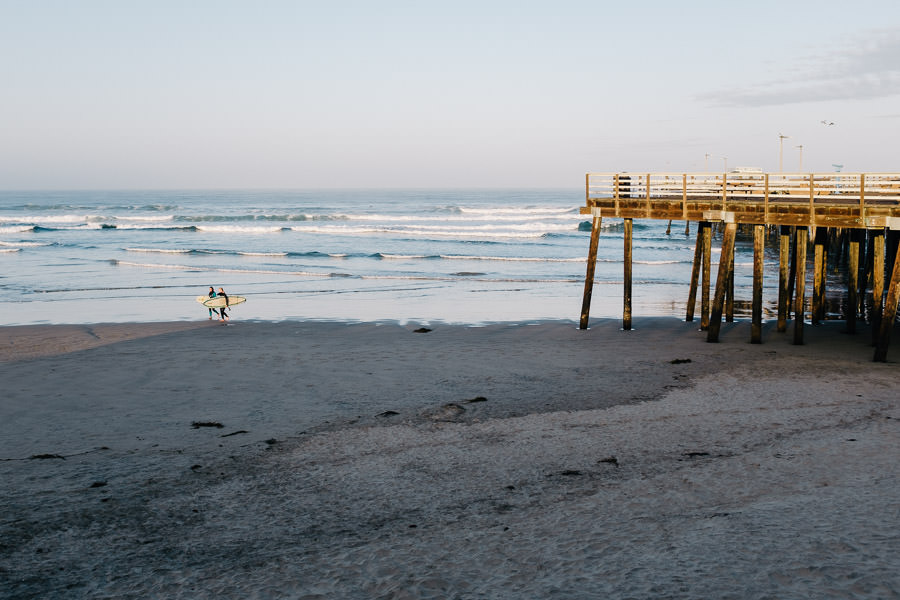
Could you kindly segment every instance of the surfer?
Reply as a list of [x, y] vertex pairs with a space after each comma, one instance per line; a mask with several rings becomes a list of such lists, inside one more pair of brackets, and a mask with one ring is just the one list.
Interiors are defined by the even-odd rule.
[[219, 309], [220, 316], [220, 320], [224, 322], [229, 318], [228, 314], [226, 313], [226, 309], [229, 305], [229, 300], [227, 295], [224, 291], [222, 287], [219, 288], [218, 297], [225, 297], [225, 305]]
[[[213, 308], [209, 308], [209, 320], [213, 319], [213, 315], [218, 316], [218, 311]], [[209, 298], [216, 298], [216, 293], [213, 286], [210, 286], [208, 294]]]

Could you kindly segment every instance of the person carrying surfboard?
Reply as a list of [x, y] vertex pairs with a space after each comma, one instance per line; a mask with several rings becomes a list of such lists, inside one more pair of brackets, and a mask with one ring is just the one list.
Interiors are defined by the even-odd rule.
[[[209, 320], [213, 319], [213, 315], [220, 316], [217, 310], [211, 307], [207, 310], [209, 310]], [[210, 298], [216, 298], [216, 293], [213, 286], [210, 286], [208, 296]]]
[[229, 307], [229, 300], [227, 295], [224, 291], [222, 287], [220, 287], [217, 296], [225, 298], [225, 305], [219, 309], [220, 317], [220, 321], [225, 322], [229, 317], [225, 309]]

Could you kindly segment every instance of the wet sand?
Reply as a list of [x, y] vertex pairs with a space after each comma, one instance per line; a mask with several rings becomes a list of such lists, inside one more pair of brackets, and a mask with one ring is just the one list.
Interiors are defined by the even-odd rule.
[[0, 596], [27, 598], [538, 598], [790, 598], [894, 598], [900, 594], [898, 571], [900, 492], [897, 362], [873, 363], [865, 329], [855, 337], [842, 334], [840, 322], [806, 328], [807, 345], [797, 347], [767, 324], [762, 345], [749, 345], [749, 324], [723, 325], [720, 344], [708, 344], [695, 325], [669, 319], [636, 319], [634, 332], [621, 332], [617, 321], [599, 321], [586, 332], [567, 322], [477, 327], [369, 324], [317, 323], [178, 323], [0, 327], [0, 474], [5, 482], [0, 498]]

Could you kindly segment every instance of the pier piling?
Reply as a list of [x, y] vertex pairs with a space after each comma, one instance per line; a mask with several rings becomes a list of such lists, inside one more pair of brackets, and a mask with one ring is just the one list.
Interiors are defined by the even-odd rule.
[[[685, 235], [690, 235], [691, 220], [698, 224], [685, 318], [694, 321], [700, 291], [700, 329], [707, 332], [707, 341], [719, 341], [722, 317], [732, 322], [736, 302], [734, 248], [739, 227], [742, 235], [752, 230], [754, 253], [751, 343], [762, 342], [764, 256], [766, 231], [778, 240], [778, 269], [777, 332], [787, 332], [787, 320], [794, 319], [793, 344], [803, 344], [807, 309], [812, 325], [841, 315], [849, 332], [856, 332], [860, 321], [871, 323], [875, 360], [884, 360], [900, 300], [900, 261], [897, 248], [900, 241], [900, 173], [763, 173], [756, 170], [739, 169], [729, 173], [587, 173], [586, 178], [586, 205], [581, 211], [593, 218], [580, 326], [587, 329], [601, 217], [624, 219], [623, 330], [632, 328], [632, 285], [633, 219], [667, 219], [666, 234], [670, 235], [673, 220], [685, 220]], [[714, 299], [710, 300], [712, 239], [715, 232], [723, 232]], [[837, 289], [828, 282], [846, 266], [846, 289], [829, 305], [827, 299]], [[813, 252], [810, 305], [806, 305], [807, 251]], [[892, 278], [884, 284], [888, 269]]]

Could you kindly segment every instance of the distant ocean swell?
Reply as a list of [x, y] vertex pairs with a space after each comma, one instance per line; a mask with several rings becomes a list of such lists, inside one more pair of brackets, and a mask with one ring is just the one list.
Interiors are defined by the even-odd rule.
[[[351, 273], [264, 269], [245, 269], [226, 267], [207, 268], [203, 271], [219, 273], [230, 273], [280, 275], [303, 277], [330, 278], [351, 278], [371, 280], [385, 280], [451, 281], [464, 277], [471, 281], [475, 280], [483, 282], [551, 283], [575, 283], [584, 280], [576, 278], [555, 278], [549, 279], [531, 278], [487, 277], [485, 273], [469, 272], [459, 272], [442, 275], [379, 274], [357, 274]], [[178, 264], [150, 263], [143, 263], [113, 259], [110, 263], [125, 267], [135, 267], [143, 269], [163, 269], [185, 271], [197, 271], [197, 266]]]
[[[132, 191], [0, 192], [0, 298], [2, 323], [46, 322], [61, 317], [72, 321], [181, 319], [195, 316], [195, 297], [213, 284], [252, 298], [241, 311], [252, 318], [396, 318], [449, 319], [459, 322], [578, 317], [592, 220], [579, 212], [584, 203], [583, 190], [352, 190]], [[666, 221], [634, 221], [634, 298], [669, 315], [685, 294], [671, 299], [673, 286], [689, 282], [694, 238], [683, 234], [683, 225], [666, 235]], [[622, 220], [602, 219], [594, 284], [607, 290], [595, 296], [592, 315], [613, 317], [621, 312], [621, 299], [612, 289], [623, 284]], [[41, 292], [41, 301], [57, 301], [52, 315], [32, 300]], [[317, 294], [346, 294], [338, 301], [316, 301]], [[749, 260], [743, 253], [736, 262], [741, 266]], [[119, 302], [123, 297], [151, 302]]]

